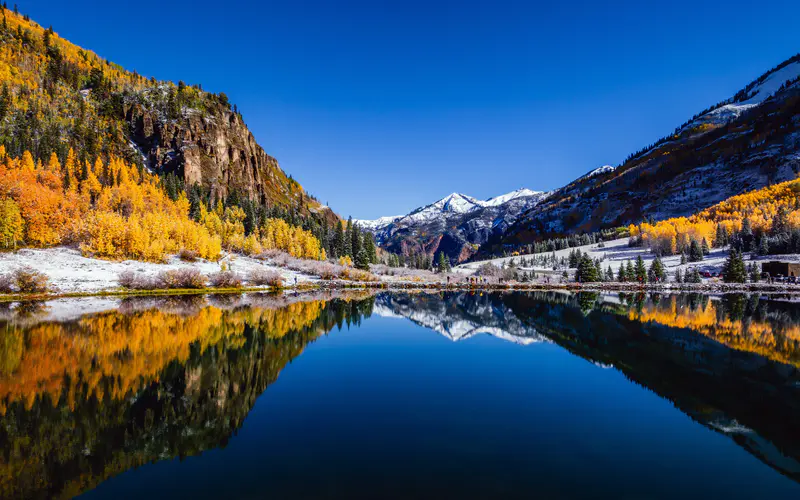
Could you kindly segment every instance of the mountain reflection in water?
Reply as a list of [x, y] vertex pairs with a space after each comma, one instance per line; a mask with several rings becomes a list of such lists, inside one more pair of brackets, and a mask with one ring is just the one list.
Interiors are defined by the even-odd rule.
[[356, 325], [372, 315], [404, 318], [458, 342], [484, 334], [526, 346], [546, 341], [599, 366], [615, 368], [632, 381], [665, 398], [697, 422], [727, 437], [780, 473], [800, 483], [800, 305], [788, 299], [739, 294], [715, 298], [694, 294], [683, 295], [527, 293], [490, 294], [450, 293], [361, 293], [354, 294], [281, 296], [259, 295], [162, 298], [90, 299], [0, 305], [0, 495], [4, 498], [72, 498], [111, 477], [149, 462], [196, 455], [225, 445], [234, 437], [259, 396], [275, 381], [283, 368], [322, 334]]

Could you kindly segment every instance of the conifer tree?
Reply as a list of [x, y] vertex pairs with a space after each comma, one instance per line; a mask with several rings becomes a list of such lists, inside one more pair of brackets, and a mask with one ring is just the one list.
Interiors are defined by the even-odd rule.
[[666, 281], [667, 276], [666, 271], [660, 257], [656, 256], [652, 263], [648, 272], [648, 280], [652, 283], [662, 282]]
[[678, 283], [683, 283], [683, 274], [680, 268], [677, 268], [675, 272], [675, 282]]
[[689, 253], [688, 260], [691, 262], [698, 262], [703, 260], [703, 254], [701, 246], [695, 239], [692, 239], [690, 243]]
[[644, 262], [641, 256], [637, 256], [635, 272], [635, 280], [641, 283], [645, 283], [647, 279], [647, 270], [645, 266]]
[[612, 269], [610, 265], [609, 265], [606, 270], [605, 277], [605, 281], [609, 282], [613, 282], [614, 280], [614, 274]]
[[727, 283], [744, 283], [747, 278], [747, 271], [741, 252], [732, 250], [729, 254], [727, 259], [723, 267], [722, 274], [723, 280]]

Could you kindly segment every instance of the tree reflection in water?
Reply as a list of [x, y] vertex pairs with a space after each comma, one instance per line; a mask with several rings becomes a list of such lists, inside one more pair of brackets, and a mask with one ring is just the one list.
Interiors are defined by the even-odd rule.
[[109, 309], [65, 319], [55, 314], [64, 304], [21, 303], [0, 305], [0, 497], [73, 497], [109, 477], [142, 464], [167, 458], [191, 456], [225, 444], [235, 433], [261, 393], [308, 344], [333, 329], [358, 325], [373, 313], [404, 317], [458, 341], [483, 332], [522, 344], [547, 340], [598, 365], [615, 367], [629, 379], [656, 392], [699, 423], [724, 434], [780, 472], [800, 482], [800, 305], [783, 298], [737, 294], [716, 298], [695, 294], [684, 295], [527, 293], [489, 294], [439, 293], [359, 294], [311, 296], [230, 295], [124, 299]]

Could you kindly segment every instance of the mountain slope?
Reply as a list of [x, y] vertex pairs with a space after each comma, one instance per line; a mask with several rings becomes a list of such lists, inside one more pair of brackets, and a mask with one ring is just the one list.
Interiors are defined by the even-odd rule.
[[236, 108], [231, 106], [225, 95], [206, 92], [200, 87], [148, 79], [108, 61], [61, 38], [51, 29], [45, 29], [26, 17], [3, 8], [0, 32], [0, 142], [11, 156], [21, 156], [26, 149], [36, 158], [46, 158], [54, 151], [62, 162], [72, 148], [81, 162], [114, 156], [161, 174], [175, 174], [187, 187], [198, 183], [212, 198], [223, 199], [234, 194], [305, 215], [321, 211], [332, 221], [333, 215], [305, 192], [299, 184], [285, 174], [276, 161], [259, 146]]
[[471, 256], [480, 245], [487, 241], [492, 234], [501, 233], [511, 225], [519, 214], [533, 207], [547, 197], [548, 193], [534, 191], [524, 188], [485, 200], [481, 200], [459, 193], [453, 193], [429, 205], [417, 209], [404, 216], [383, 217], [375, 220], [359, 220], [355, 221], [361, 228], [373, 233], [378, 244], [389, 251], [405, 255], [423, 253], [432, 256], [439, 252], [444, 252], [453, 262], [462, 262]]
[[496, 234], [481, 250], [481, 255], [491, 255], [514, 249], [543, 238], [590, 231], [637, 223], [647, 218], [662, 219], [689, 215], [737, 194], [795, 178], [800, 169], [800, 54], [767, 72], [732, 97], [698, 114], [670, 135], [632, 155], [620, 166], [580, 177], [554, 193], [545, 201], [528, 211], [504, 234]]

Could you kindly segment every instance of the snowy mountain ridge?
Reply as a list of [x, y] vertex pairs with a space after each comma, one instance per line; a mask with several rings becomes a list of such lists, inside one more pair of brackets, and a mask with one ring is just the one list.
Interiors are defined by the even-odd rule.
[[407, 222], [425, 222], [449, 214], [465, 214], [488, 207], [499, 207], [513, 200], [524, 198], [530, 198], [539, 201], [545, 198], [549, 193], [532, 190], [525, 188], [520, 189], [484, 200], [480, 200], [464, 194], [455, 192], [430, 204], [416, 209], [405, 215], [399, 216], [386, 216], [372, 220], [354, 219], [353, 222], [357, 224], [363, 229], [373, 232], [381, 230], [392, 224], [402, 221]]
[[453, 193], [428, 205], [416, 209], [404, 216], [383, 217], [372, 220], [354, 220], [355, 224], [373, 234], [378, 245], [392, 252], [401, 254], [420, 253], [432, 255], [442, 251], [454, 262], [462, 262], [468, 258], [493, 234], [499, 233], [515, 222], [518, 216], [534, 207], [548, 197], [550, 193], [521, 188], [514, 191], [482, 200], [460, 193]]

